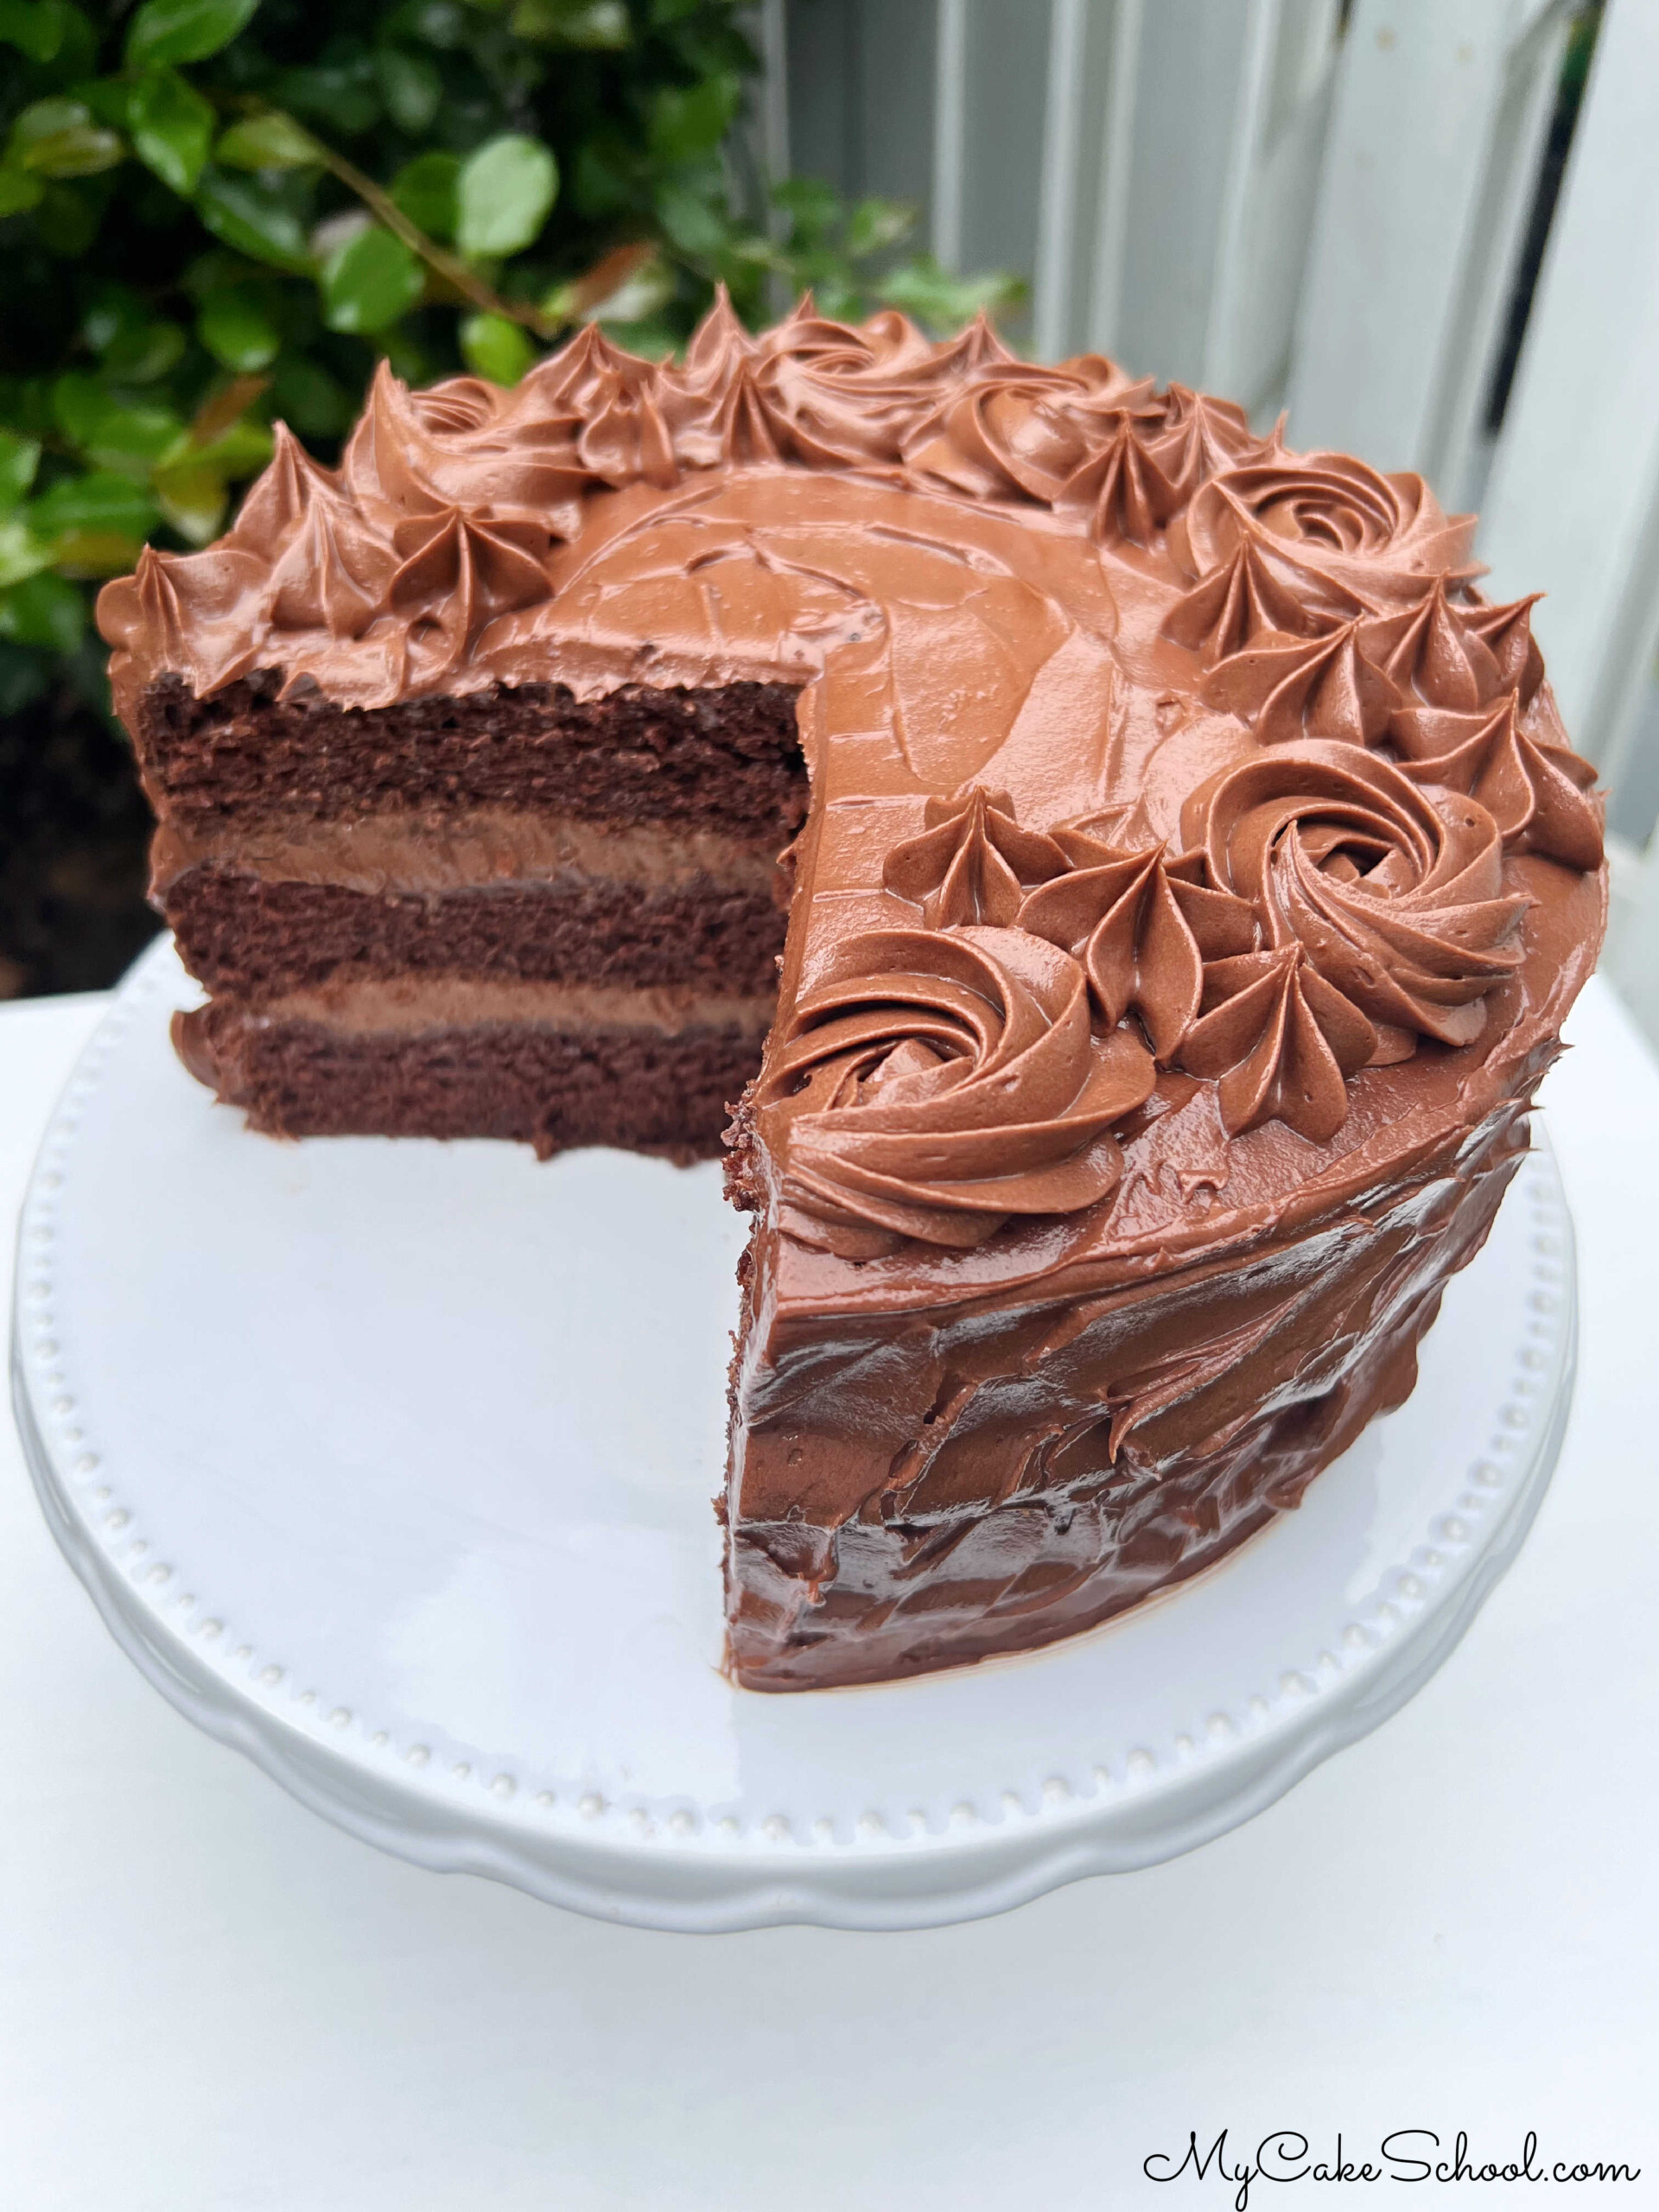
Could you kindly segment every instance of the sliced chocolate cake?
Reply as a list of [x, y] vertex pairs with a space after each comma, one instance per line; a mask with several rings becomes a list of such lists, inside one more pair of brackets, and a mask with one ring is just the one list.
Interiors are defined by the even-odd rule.
[[179, 1039], [191, 1067], [270, 1130], [489, 1135], [708, 1153], [733, 1102], [730, 1188], [755, 1215], [733, 1375], [727, 1580], [733, 1669], [744, 1684], [778, 1690], [879, 1679], [1048, 1642], [1205, 1566], [1287, 1507], [1375, 1414], [1402, 1401], [1446, 1278], [1479, 1247], [1526, 1137], [1528, 1109], [1605, 918], [1599, 804], [1560, 726], [1522, 603], [1482, 600], [1467, 518], [1445, 517], [1421, 480], [1258, 437], [1227, 404], [1130, 380], [1103, 359], [1022, 365], [982, 327], [937, 346], [892, 315], [854, 330], [810, 313], [751, 340], [721, 305], [677, 368], [636, 361], [588, 332], [505, 392], [467, 378], [412, 395], [384, 372], [336, 475], [286, 441], [226, 539], [201, 556], [152, 555], [100, 604], [117, 693], [158, 814], [156, 893], [210, 1000]]
[[[486, 673], [474, 650], [494, 611], [547, 597], [551, 527], [501, 503], [502, 448], [477, 440], [470, 495], [462, 426], [499, 411], [501, 397], [480, 385], [411, 401], [384, 378], [338, 479], [317, 468], [279, 427], [277, 455], [226, 539], [192, 564], [148, 554], [136, 580], [105, 596], [105, 620], [158, 623], [179, 645], [149, 680], [115, 679], [157, 822], [151, 892], [211, 1001], [176, 1025], [186, 1063], [262, 1128], [292, 1135], [353, 1132], [518, 1138], [543, 1151], [602, 1141], [690, 1156], [716, 1152], [730, 1103], [754, 1072], [773, 1007], [787, 906], [778, 857], [804, 819], [808, 794], [789, 674], [706, 683], [528, 680], [521, 664]], [[250, 572], [264, 569], [259, 639], [236, 653], [237, 674], [203, 664], [204, 638], [184, 611], [193, 589], [224, 590], [237, 604]], [[410, 510], [410, 483], [424, 449], [461, 506]], [[550, 472], [524, 461], [521, 501], [542, 488]], [[368, 642], [389, 621], [399, 634], [394, 653]], [[630, 658], [648, 671], [653, 655], [644, 639]]]

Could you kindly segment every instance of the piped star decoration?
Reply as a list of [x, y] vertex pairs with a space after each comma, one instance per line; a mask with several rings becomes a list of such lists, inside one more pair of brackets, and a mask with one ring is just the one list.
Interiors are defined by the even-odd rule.
[[1066, 871], [1027, 893], [1018, 911], [1016, 925], [1072, 953], [1084, 967], [1097, 1014], [1108, 1030], [1132, 1012], [1138, 1015], [1157, 1060], [1169, 1065], [1200, 1007], [1205, 963], [1249, 952], [1255, 943], [1255, 917], [1248, 901], [1206, 884], [1203, 854], [1172, 855], [1162, 843], [1125, 850], [1079, 823], [1058, 827], [1051, 834], [1069, 863]]
[[1430, 708], [1402, 709], [1392, 717], [1389, 731], [1405, 773], [1419, 785], [1437, 785], [1474, 798], [1496, 820], [1508, 850], [1531, 850], [1584, 871], [1599, 868], [1605, 849], [1601, 802], [1590, 792], [1595, 772], [1572, 748], [1523, 727], [1512, 690], [1478, 711], [1463, 712]]
[[1224, 1125], [1234, 1135], [1277, 1118], [1312, 1142], [1327, 1141], [1342, 1125], [1347, 1112], [1346, 1078], [1370, 1062], [1378, 1049], [1378, 1031], [1346, 996], [1321, 977], [1297, 944], [1211, 963], [1205, 969], [1203, 1011], [1183, 1040], [1180, 1063], [1192, 1074], [1217, 1079], [1217, 1101]]
[[1014, 926], [1027, 888], [1063, 873], [1069, 865], [1066, 854], [1054, 839], [1019, 824], [1009, 794], [974, 785], [952, 798], [927, 800], [923, 833], [896, 843], [883, 863], [883, 887], [921, 906], [927, 927]]

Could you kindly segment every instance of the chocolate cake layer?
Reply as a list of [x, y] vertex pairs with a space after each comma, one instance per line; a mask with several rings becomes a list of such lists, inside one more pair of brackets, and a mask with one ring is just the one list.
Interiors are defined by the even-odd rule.
[[752, 1026], [695, 1024], [672, 1035], [639, 1027], [554, 1027], [525, 1021], [486, 1021], [426, 1028], [349, 1031], [308, 1020], [268, 1020], [219, 1000], [175, 1020], [175, 1042], [192, 1072], [245, 1112], [252, 1128], [284, 1137], [366, 1135], [497, 1138], [531, 1143], [543, 1158], [569, 1147], [603, 1143], [690, 1159], [715, 1154], [731, 1106], [759, 1065], [761, 1036]]
[[531, 683], [373, 709], [340, 709], [316, 692], [283, 701], [279, 674], [268, 671], [199, 699], [177, 676], [164, 675], [145, 689], [137, 708], [137, 741], [147, 789], [159, 816], [188, 824], [272, 815], [333, 820], [396, 807], [454, 812], [499, 804], [556, 811], [599, 822], [660, 822], [765, 835], [780, 849], [801, 825], [808, 791], [791, 686], [747, 682], [706, 689], [623, 687], [606, 697], [584, 701], [563, 684]]
[[706, 878], [658, 891], [615, 881], [492, 885], [446, 892], [367, 893], [322, 883], [262, 880], [217, 863], [192, 868], [173, 879], [160, 901], [190, 971], [210, 989], [249, 1000], [317, 984], [340, 975], [447, 974], [478, 978], [715, 985], [729, 992], [768, 992], [774, 987], [786, 921], [769, 890], [723, 889]]

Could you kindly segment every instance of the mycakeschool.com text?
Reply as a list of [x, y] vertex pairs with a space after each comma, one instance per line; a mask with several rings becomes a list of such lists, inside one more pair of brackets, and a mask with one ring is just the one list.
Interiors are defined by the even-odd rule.
[[1253, 2202], [1260, 2208], [1272, 2188], [1301, 2183], [1433, 2184], [1503, 2183], [1578, 2184], [1635, 2183], [1643, 2171], [1634, 2163], [1606, 2156], [1558, 2156], [1541, 2145], [1536, 2131], [1529, 2131], [1518, 2144], [1476, 2146], [1464, 2130], [1446, 2138], [1427, 2128], [1397, 2128], [1374, 2143], [1347, 2142], [1340, 2132], [1323, 2145], [1294, 2127], [1272, 2131], [1249, 2145], [1231, 2144], [1225, 2126], [1205, 2143], [1196, 2129], [1176, 2150], [1151, 2152], [1142, 2161], [1142, 2173], [1154, 2183], [1230, 2190], [1234, 2212], [1248, 2212]]

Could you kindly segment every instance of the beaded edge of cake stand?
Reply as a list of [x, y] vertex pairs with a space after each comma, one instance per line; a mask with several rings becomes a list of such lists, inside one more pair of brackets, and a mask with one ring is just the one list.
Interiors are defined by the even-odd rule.
[[[1368, 1670], [1491, 1526], [1521, 1505], [1539, 1450], [1530, 1435], [1541, 1421], [1564, 1419], [1571, 1363], [1571, 1226], [1552, 1160], [1536, 1150], [1522, 1162], [1513, 1192], [1528, 1207], [1531, 1282], [1526, 1327], [1486, 1448], [1469, 1467], [1453, 1512], [1439, 1511], [1404, 1563], [1389, 1567], [1328, 1646], [1302, 1656], [1233, 1710], [1211, 1713], [1202, 1731], [1136, 1745], [1116, 1760], [1051, 1776], [1033, 1790], [1001, 1789], [993, 1809], [966, 1801], [917, 1805], [900, 1825], [874, 1811], [810, 1820], [604, 1795], [592, 1788], [505, 1770], [431, 1730], [404, 1740], [335, 1698], [196, 1594], [187, 1567], [159, 1555], [120, 1494], [119, 1471], [83, 1427], [83, 1414], [54, 1333], [53, 1255], [57, 1211], [81, 1116], [113, 1046], [170, 981], [171, 945], [165, 937], [137, 965], [78, 1062], [49, 1122], [21, 1214], [13, 1339], [14, 1387], [25, 1445], [49, 1520], [118, 1638], [131, 1649], [93, 1574], [123, 1582], [122, 1611], [164, 1668], [171, 1649], [318, 1753], [333, 1755], [388, 1789], [416, 1789], [428, 1815], [470, 1805], [491, 1821], [614, 1850], [753, 1854], [754, 1872], [784, 1879], [804, 1860], [899, 1853], [1023, 1827], [1085, 1846], [1090, 1818], [1193, 1772], [1244, 1737], [1263, 1738]], [[1371, 1711], [1356, 1725], [1334, 1724], [1234, 1815], [1192, 1838], [1195, 1842], [1270, 1802], [1311, 1766], [1383, 1716]], [[1441, 1633], [1430, 1662], [1383, 1707], [1393, 1711], [1455, 1643], [1524, 1533], [1523, 1522]], [[253, 1745], [159, 1683], [220, 1738]], [[1030, 1896], [1069, 1876], [1050, 1867], [1019, 1885]], [[327, 1797], [279, 1772], [301, 1797], [327, 1812]], [[1541, 1402], [1551, 1370], [1558, 1374], [1555, 1406]], [[79, 1545], [101, 1555], [96, 1570], [75, 1555]]]

